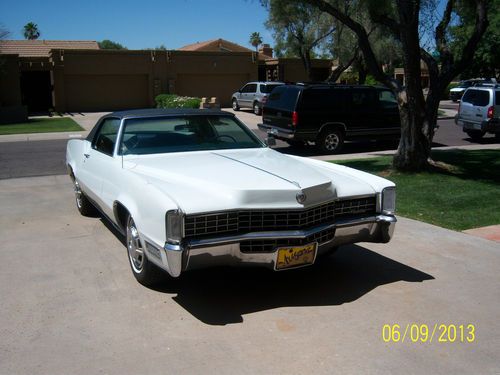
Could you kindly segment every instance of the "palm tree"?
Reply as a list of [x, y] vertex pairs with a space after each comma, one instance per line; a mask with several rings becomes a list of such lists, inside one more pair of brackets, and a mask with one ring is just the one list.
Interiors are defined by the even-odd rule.
[[38, 29], [38, 25], [32, 22], [28, 22], [24, 27], [24, 35], [25, 39], [31, 40], [35, 40], [39, 38], [40, 36], [40, 32]]
[[256, 52], [258, 52], [258, 46], [263, 43], [262, 37], [261, 37], [259, 32], [253, 32], [250, 36], [250, 44], [255, 47]]

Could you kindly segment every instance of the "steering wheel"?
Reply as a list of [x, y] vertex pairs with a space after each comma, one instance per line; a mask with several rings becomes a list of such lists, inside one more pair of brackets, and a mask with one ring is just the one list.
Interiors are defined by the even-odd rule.
[[216, 138], [217, 140], [221, 138], [229, 138], [232, 142], [237, 143], [237, 140], [233, 137], [229, 135], [220, 135], [216, 136]]

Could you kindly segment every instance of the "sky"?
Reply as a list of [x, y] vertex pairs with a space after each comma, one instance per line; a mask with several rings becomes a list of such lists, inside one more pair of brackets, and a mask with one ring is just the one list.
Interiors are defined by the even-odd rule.
[[253, 49], [249, 42], [250, 34], [256, 31], [260, 33], [264, 43], [274, 44], [271, 34], [264, 26], [267, 13], [258, 0], [168, 0], [160, 1], [144, 0], [140, 1], [92, 0], [83, 1], [77, 0], [30, 0], [16, 1], [0, 0], [0, 26], [10, 32], [8, 39], [24, 39], [22, 32], [23, 26], [30, 21], [36, 23], [41, 33], [40, 39], [53, 40], [94, 40], [99, 41], [107, 39], [120, 43], [130, 49], [152, 48], [163, 45], [170, 49], [176, 49], [188, 44], [214, 39], [222, 38]]

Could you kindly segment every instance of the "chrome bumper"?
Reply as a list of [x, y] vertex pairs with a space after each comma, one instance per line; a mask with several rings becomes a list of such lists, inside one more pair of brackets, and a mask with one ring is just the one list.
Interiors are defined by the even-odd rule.
[[378, 215], [376, 216], [339, 221], [333, 224], [323, 225], [307, 230], [264, 232], [257, 232], [234, 236], [227, 236], [198, 240], [192, 240], [185, 243], [176, 245], [165, 243], [161, 256], [162, 262], [161, 266], [173, 277], [178, 277], [182, 271], [200, 268], [222, 265], [245, 265], [262, 266], [274, 269], [277, 255], [277, 251], [262, 253], [244, 253], [240, 251], [240, 242], [247, 240], [258, 240], [288, 238], [302, 239], [327, 229], [335, 229], [335, 237], [330, 241], [318, 245], [318, 256], [337, 246], [361, 242], [388, 243], [392, 237], [397, 220], [395, 216], [389, 215]]
[[270, 125], [259, 123], [257, 125], [259, 129], [260, 130], [266, 132], [270, 135], [275, 137], [279, 139], [283, 139], [292, 140], [295, 138], [295, 131], [291, 130], [277, 128], [273, 127]]

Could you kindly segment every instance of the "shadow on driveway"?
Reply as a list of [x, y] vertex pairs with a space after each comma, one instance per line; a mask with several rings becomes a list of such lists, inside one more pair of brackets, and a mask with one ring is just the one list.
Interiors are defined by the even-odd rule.
[[334, 256], [323, 258], [314, 266], [283, 272], [275, 272], [260, 268], [215, 268], [187, 272], [177, 279], [170, 279], [163, 285], [155, 287], [156, 291], [176, 295], [173, 299], [196, 318], [209, 325], [223, 325], [243, 322], [243, 315], [286, 306], [329, 306], [352, 302], [379, 286], [400, 281], [417, 282], [434, 279], [433, 276], [393, 260], [357, 245], [342, 247]]

